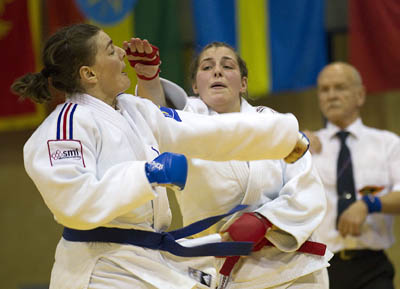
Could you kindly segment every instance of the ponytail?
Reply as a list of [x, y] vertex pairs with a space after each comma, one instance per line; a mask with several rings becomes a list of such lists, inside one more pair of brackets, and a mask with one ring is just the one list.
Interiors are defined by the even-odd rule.
[[43, 73], [29, 73], [14, 81], [14, 82], [11, 86], [11, 91], [17, 95], [21, 96], [24, 99], [28, 98], [38, 103], [43, 103], [51, 100], [51, 94], [49, 90], [49, 82], [48, 78], [43, 75]]

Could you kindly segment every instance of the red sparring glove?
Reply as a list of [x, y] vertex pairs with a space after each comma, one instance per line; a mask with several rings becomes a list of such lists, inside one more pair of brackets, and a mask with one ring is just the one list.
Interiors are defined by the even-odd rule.
[[[272, 223], [268, 221], [265, 217], [258, 213], [251, 212], [247, 212], [242, 214], [235, 222], [230, 225], [226, 232], [228, 232], [232, 240], [237, 241], [247, 241], [254, 242], [253, 251], [257, 251], [264, 247], [268, 241], [265, 237], [266, 232], [272, 227]], [[234, 266], [237, 262], [241, 256], [230, 256], [232, 257], [227, 257], [220, 271], [219, 271], [222, 275], [229, 276]]]
[[[128, 47], [126, 50], [127, 55], [131, 55], [135, 57], [143, 57], [144, 59], [133, 60], [129, 60], [131, 66], [134, 67], [138, 63], [146, 65], [159, 65], [160, 63], [160, 57], [158, 52], [159, 50], [157, 46], [151, 45], [152, 49], [151, 53], [142, 52], [144, 53], [136, 52], [132, 52]], [[139, 74], [136, 75], [141, 79], [146, 80], [151, 80], [157, 77], [160, 71], [159, 67], [155, 75], [151, 77], [147, 77], [143, 75]]]
[[265, 217], [260, 214], [252, 212], [243, 213], [234, 223], [232, 223], [226, 231], [234, 241], [241, 241], [254, 242], [256, 247], [263, 239], [268, 229], [272, 227], [272, 225]]

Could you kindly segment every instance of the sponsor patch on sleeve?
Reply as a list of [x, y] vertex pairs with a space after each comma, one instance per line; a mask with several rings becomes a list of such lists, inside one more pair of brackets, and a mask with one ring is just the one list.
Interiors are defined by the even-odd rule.
[[73, 164], [80, 165], [85, 167], [85, 164], [83, 154], [82, 145], [79, 140], [48, 140], [47, 144], [48, 144], [49, 157], [51, 166], [69, 164]]
[[179, 122], [181, 122], [182, 121], [179, 116], [176, 110], [175, 110], [171, 108], [163, 107], [159, 107], [162, 112], [166, 118], [167, 117], [172, 118]]

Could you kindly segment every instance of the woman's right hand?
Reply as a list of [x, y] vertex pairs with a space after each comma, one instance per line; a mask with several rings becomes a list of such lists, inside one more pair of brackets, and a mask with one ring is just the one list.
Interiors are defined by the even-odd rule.
[[138, 77], [143, 80], [149, 80], [153, 79], [158, 76], [159, 71], [159, 67], [161, 63], [158, 48], [150, 44], [147, 40], [143, 40], [139, 38], [132, 38], [128, 41], [123, 41], [123, 48], [127, 54], [127, 58], [131, 65], [134, 69]]

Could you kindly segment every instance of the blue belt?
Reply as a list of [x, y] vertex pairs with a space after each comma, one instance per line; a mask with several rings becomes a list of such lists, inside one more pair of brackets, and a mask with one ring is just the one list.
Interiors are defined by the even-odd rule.
[[123, 244], [129, 244], [146, 248], [151, 249], [166, 251], [177, 256], [188, 257], [211, 256], [229, 256], [250, 255], [254, 242], [220, 242], [212, 243], [191, 247], [184, 247], [175, 240], [196, 234], [208, 228], [223, 218], [243, 209], [248, 205], [238, 205], [226, 214], [210, 217], [199, 221], [180, 229], [168, 232], [155, 232], [132, 229], [128, 229], [101, 227], [90, 230], [78, 230], [65, 227], [63, 233], [63, 238], [69, 241], [78, 242], [107, 242]]

